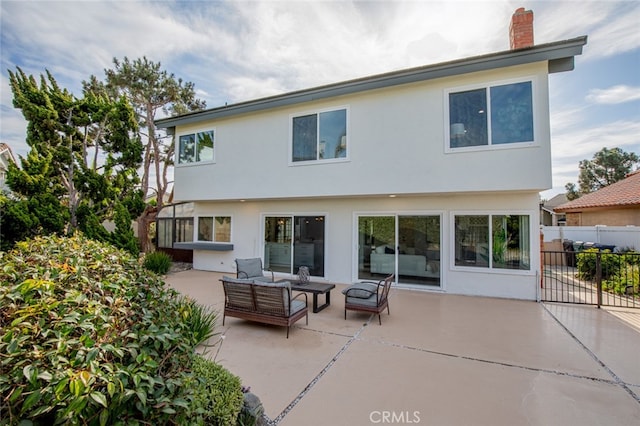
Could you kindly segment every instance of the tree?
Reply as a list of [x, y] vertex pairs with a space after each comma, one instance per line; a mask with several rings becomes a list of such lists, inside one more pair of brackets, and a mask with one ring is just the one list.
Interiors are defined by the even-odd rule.
[[[136, 129], [135, 115], [126, 98], [110, 99], [102, 86], [85, 87], [80, 99], [58, 85], [54, 77], [47, 70], [46, 75], [41, 75], [39, 84], [33, 76], [27, 76], [19, 67], [16, 73], [9, 71], [14, 107], [21, 110], [27, 122], [27, 143], [31, 149], [26, 159], [21, 158], [22, 168], [9, 167], [7, 181], [17, 200], [6, 199], [5, 209], [14, 215], [9, 219], [21, 218], [22, 226], [30, 226], [23, 230], [30, 235], [70, 232], [80, 229], [94, 238], [113, 242], [117, 239], [102, 227], [103, 221], [113, 219], [119, 205], [125, 205], [129, 214], [138, 215], [143, 206], [137, 171], [141, 163], [142, 152], [139, 141], [131, 137]], [[3, 230], [6, 226], [15, 236], [14, 223], [3, 215]], [[131, 247], [129, 242], [119, 247]]]
[[567, 200], [571, 201], [575, 199], [579, 198], [580, 194], [579, 194], [575, 184], [570, 182], [565, 185], [566, 195]]
[[50, 171], [52, 155], [42, 156], [33, 148], [26, 157], [21, 160], [22, 168], [10, 162], [7, 174], [7, 184], [14, 189], [10, 195], [0, 197], [0, 250], [9, 250], [16, 241], [21, 241], [38, 235], [59, 234], [63, 233], [66, 225], [69, 221], [69, 211], [61, 202], [59, 197], [61, 193], [56, 194], [50, 183], [52, 178]]
[[[162, 208], [168, 186], [167, 171], [173, 164], [173, 156], [175, 148], [173, 138], [167, 138], [165, 133], [157, 130], [154, 121], [160, 110], [170, 116], [200, 110], [206, 108], [206, 103], [195, 96], [194, 83], [185, 82], [164, 70], [161, 70], [161, 63], [149, 61], [146, 57], [130, 61], [126, 56], [123, 61], [113, 58], [114, 69], [105, 71], [107, 89], [126, 97], [134, 107], [138, 121], [140, 137], [144, 146], [144, 159], [142, 169], [141, 187], [146, 200], [152, 187], [155, 187], [158, 209]], [[138, 234], [143, 251], [148, 251], [148, 215], [156, 210], [149, 204], [138, 220]], [[155, 182], [151, 183], [152, 175], [155, 175]]]
[[608, 149], [606, 147], [596, 153], [591, 161], [587, 160], [580, 161], [579, 166], [580, 169], [578, 182], [579, 186], [578, 191], [575, 191], [575, 185], [570, 183], [566, 185], [568, 199], [574, 199], [578, 196], [593, 192], [625, 178], [628, 173], [631, 172], [634, 166], [640, 164], [640, 159], [636, 153], [628, 153], [619, 148]]

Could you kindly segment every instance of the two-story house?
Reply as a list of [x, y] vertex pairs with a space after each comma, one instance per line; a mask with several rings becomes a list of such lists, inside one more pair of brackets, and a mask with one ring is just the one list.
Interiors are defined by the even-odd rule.
[[176, 144], [174, 197], [178, 201], [192, 201], [192, 210], [178, 220], [174, 230], [158, 222], [158, 233], [177, 242], [174, 246], [193, 249], [193, 268], [233, 273], [235, 258], [261, 257], [265, 266], [286, 277], [296, 273], [300, 266], [308, 266], [314, 279], [343, 283], [395, 274], [398, 286], [475, 295], [535, 299], [539, 282], [539, 192], [551, 188], [551, 167], [548, 74], [572, 70], [575, 56], [581, 54], [586, 37], [533, 46], [533, 13], [520, 8], [513, 16], [510, 28], [511, 50], [387, 73], [158, 120], [156, 124], [174, 136]]

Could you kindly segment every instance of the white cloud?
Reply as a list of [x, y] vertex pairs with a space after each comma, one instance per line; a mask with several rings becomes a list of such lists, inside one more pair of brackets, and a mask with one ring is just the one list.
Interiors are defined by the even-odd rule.
[[597, 104], [617, 104], [627, 102], [640, 100], [640, 87], [632, 87], [625, 85], [617, 85], [606, 89], [591, 89], [587, 95], [586, 100]]
[[633, 121], [616, 121], [602, 125], [597, 125], [593, 127], [575, 126], [571, 126], [570, 130], [557, 132], [552, 137], [552, 151], [553, 189], [543, 193], [543, 198], [547, 199], [560, 192], [564, 192], [564, 185], [569, 182], [577, 183], [579, 171], [579, 161], [584, 160], [592, 160], [594, 154], [604, 148], [611, 148], [618, 147], [627, 152], [634, 152], [640, 155], [640, 123]]
[[585, 60], [590, 61], [634, 50], [640, 48], [640, 31], [638, 31], [638, 22], [640, 22], [640, 4], [636, 1], [626, 1], [578, 1], [532, 2], [531, 7], [534, 11], [535, 43], [542, 43], [571, 38], [583, 35], [588, 35], [587, 54]]
[[[511, 15], [521, 5], [534, 11], [535, 42], [539, 44], [588, 34], [590, 40], [578, 66], [587, 67], [589, 62], [640, 48], [640, 33], [637, 29], [640, 13], [637, 1], [550, 1], [502, 0], [498, 1], [427, 1], [305, 2], [283, 1], [237, 2], [78, 1], [40, 2], [0, 1], [1, 61], [3, 71], [20, 65], [29, 74], [38, 75], [48, 68], [62, 86], [78, 94], [81, 82], [93, 74], [103, 79], [103, 69], [112, 67], [112, 58], [137, 58], [145, 56], [186, 81], [194, 82], [198, 94], [212, 107], [399, 69], [508, 49], [508, 28]], [[585, 117], [586, 104], [554, 106], [552, 115], [554, 178], [556, 172], [577, 175], [577, 161], [588, 158], [604, 146], [638, 147], [638, 129], [632, 120], [615, 122], [592, 129]], [[19, 111], [13, 109], [5, 71], [0, 80], [1, 97], [2, 141], [10, 143], [14, 151], [25, 152], [24, 137], [26, 126]], [[592, 90], [586, 99], [595, 103], [623, 102], [626, 91], [628, 100], [637, 100], [640, 89], [636, 84], [627, 83], [629, 91], [614, 85], [606, 89]], [[563, 93], [558, 101], [584, 99], [584, 94]], [[564, 88], [557, 87], [553, 97]]]

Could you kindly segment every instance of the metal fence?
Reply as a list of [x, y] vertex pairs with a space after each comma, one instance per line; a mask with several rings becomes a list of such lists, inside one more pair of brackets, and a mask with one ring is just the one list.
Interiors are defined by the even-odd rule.
[[572, 251], [542, 251], [542, 258], [541, 301], [632, 308], [640, 308], [640, 253], [613, 253], [598, 250]]

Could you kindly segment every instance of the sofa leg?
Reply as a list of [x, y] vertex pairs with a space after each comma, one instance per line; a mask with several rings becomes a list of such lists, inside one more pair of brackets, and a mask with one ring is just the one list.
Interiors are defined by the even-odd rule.
[[287, 326], [287, 332], [286, 337], [288, 340], [289, 334], [289, 332], [290, 326]]

